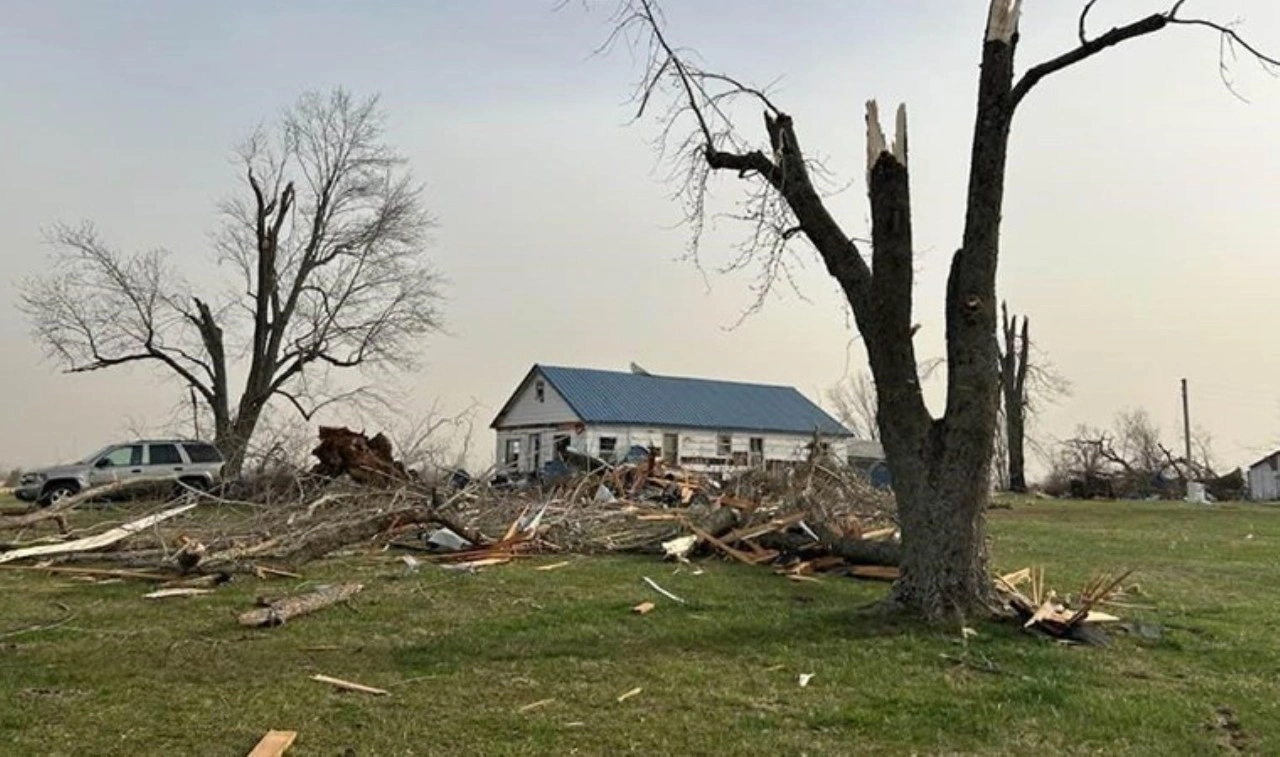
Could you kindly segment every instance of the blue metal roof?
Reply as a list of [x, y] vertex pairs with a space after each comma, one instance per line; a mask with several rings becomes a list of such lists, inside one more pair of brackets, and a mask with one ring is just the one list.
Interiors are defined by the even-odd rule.
[[537, 365], [533, 372], [540, 372], [585, 423], [810, 434], [816, 431], [829, 436], [853, 436], [841, 424], [792, 387], [751, 384], [725, 381]]

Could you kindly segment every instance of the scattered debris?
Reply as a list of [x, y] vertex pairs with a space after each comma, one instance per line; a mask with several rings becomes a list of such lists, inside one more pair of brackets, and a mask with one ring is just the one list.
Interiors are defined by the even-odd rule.
[[520, 713], [527, 713], [537, 709], [539, 709], [555, 701], [555, 698], [549, 698], [541, 700], [522, 706], [518, 711]]
[[803, 673], [799, 675], [798, 682], [800, 687], [803, 688], [807, 687], [808, 685], [814, 677], [814, 674], [808, 673]]
[[685, 600], [673, 594], [660, 586], [650, 578], [646, 576], [642, 577], [643, 581], [660, 594], [680, 604], [688, 604]]
[[[1052, 590], [1045, 591], [1043, 569], [1026, 568], [1019, 571], [995, 578], [995, 588], [1026, 628], [1033, 628], [1055, 638], [1097, 645], [1109, 644], [1109, 636], [1098, 625], [1119, 621], [1119, 617], [1091, 609], [1097, 604], [1107, 601], [1132, 571], [1127, 571], [1114, 578], [1108, 573], [1100, 574], [1084, 586], [1073, 601], [1060, 597]], [[1029, 584], [1030, 597], [1019, 589], [1024, 584]]]
[[625, 701], [643, 692], [643, 687], [636, 687], [618, 696], [616, 701], [620, 703]]
[[557, 570], [571, 564], [571, 561], [561, 561], [554, 563], [535, 567], [534, 570], [546, 572]]
[[643, 615], [650, 613], [655, 609], [656, 605], [650, 601], [645, 601], [632, 608], [632, 612], [636, 614]]
[[103, 548], [111, 545], [159, 523], [189, 511], [196, 507], [198, 503], [188, 503], [164, 510], [93, 536], [64, 543], [36, 546], [12, 550], [0, 554], [0, 563], [6, 563], [14, 560], [37, 556], [52, 555], [75, 552], [86, 552]]
[[382, 696], [390, 694], [388, 691], [345, 680], [332, 677], [320, 674], [311, 675], [311, 680], [329, 684], [339, 689]]
[[287, 731], [269, 730], [262, 738], [248, 755], [248, 757], [280, 757], [292, 746], [298, 735], [296, 731]]
[[267, 627], [280, 625], [295, 617], [301, 616], [348, 599], [363, 589], [363, 585], [358, 583], [345, 583], [321, 588], [311, 593], [268, 602], [262, 607], [242, 613], [238, 617], [239, 624], [244, 626]]
[[212, 589], [190, 588], [167, 588], [154, 591], [143, 595], [145, 599], [162, 599], [174, 597], [186, 597], [204, 595], [213, 593]]

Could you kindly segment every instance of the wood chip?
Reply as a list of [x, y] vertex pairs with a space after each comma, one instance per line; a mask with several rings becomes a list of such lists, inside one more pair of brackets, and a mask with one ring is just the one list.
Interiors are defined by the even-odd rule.
[[309, 677], [314, 681], [326, 683], [340, 689], [375, 695], [389, 695], [388, 691], [345, 680], [319, 674]]
[[636, 687], [624, 693], [617, 697], [617, 702], [621, 703], [639, 694], [643, 691], [643, 687]]
[[248, 755], [248, 757], [280, 757], [291, 747], [297, 736], [297, 731], [287, 731], [269, 730], [262, 738]]
[[571, 561], [564, 561], [546, 565], [538, 566], [533, 569], [539, 571], [553, 571], [562, 568], [571, 564]]
[[647, 614], [655, 609], [656, 605], [650, 601], [645, 601], [633, 607], [632, 612], [636, 614], [643, 615]]
[[808, 673], [803, 673], [799, 675], [798, 682], [801, 688], [807, 687], [810, 682], [814, 677], [814, 674]]

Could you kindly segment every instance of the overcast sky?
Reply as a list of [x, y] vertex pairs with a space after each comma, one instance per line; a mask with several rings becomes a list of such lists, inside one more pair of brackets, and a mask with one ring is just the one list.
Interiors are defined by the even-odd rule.
[[[74, 457], [137, 429], [160, 428], [183, 393], [143, 367], [71, 376], [44, 360], [14, 305], [22, 278], [40, 271], [48, 253], [41, 230], [56, 221], [91, 220], [121, 250], [167, 248], [176, 264], [214, 288], [221, 272], [206, 265], [217, 200], [241, 189], [230, 148], [308, 89], [344, 86], [358, 94], [381, 94], [391, 140], [408, 158], [440, 223], [430, 254], [449, 279], [448, 334], [423, 342], [424, 369], [404, 379], [403, 415], [479, 403], [478, 463], [493, 455], [489, 420], [533, 362], [623, 369], [633, 360], [654, 372], [795, 385], [812, 398], [866, 362], [832, 284], [813, 257], [799, 278], [804, 300], [786, 292], [737, 329], [730, 329], [751, 299], [749, 274], [704, 277], [681, 257], [687, 238], [648, 143], [657, 133], [651, 121], [631, 124], [627, 96], [640, 71], [629, 55], [591, 56], [608, 32], [609, 0], [592, 12], [550, 0], [435, 0], [431, 2], [248, 2], [0, 0], [0, 145], [0, 240], [8, 286], [0, 290], [0, 346], [4, 353], [0, 464], [33, 465]], [[1280, 444], [1280, 222], [1280, 83], [1244, 60], [1230, 74], [1248, 104], [1230, 94], [1218, 76], [1219, 39], [1206, 29], [1175, 28], [1124, 46], [1046, 81], [1024, 104], [1014, 125], [999, 280], [1001, 296], [1032, 318], [1033, 337], [1073, 386], [1073, 394], [1042, 414], [1041, 436], [1067, 436], [1077, 423], [1106, 424], [1120, 410], [1145, 406], [1176, 444], [1181, 423], [1178, 380], [1189, 378], [1193, 420], [1211, 433], [1222, 467], [1250, 462]], [[884, 111], [905, 100], [910, 110], [921, 356], [943, 355], [941, 298], [948, 260], [959, 240], [985, 0], [740, 0], [730, 4], [668, 0], [669, 33], [678, 43], [698, 48], [707, 64], [761, 84], [779, 79], [774, 99], [796, 119], [802, 140], [849, 188], [832, 202], [850, 234], [865, 231], [863, 101], [876, 96]], [[1077, 2], [1026, 0], [1019, 51], [1022, 68], [1074, 44]], [[1270, 50], [1280, 50], [1280, 5], [1271, 0], [1190, 0], [1183, 12], [1243, 22], [1242, 31]], [[1094, 16], [1099, 30], [1165, 7], [1145, 0], [1103, 0]], [[706, 259], [723, 263], [743, 230], [721, 221], [706, 241]], [[715, 193], [729, 203], [739, 187], [727, 176]]]

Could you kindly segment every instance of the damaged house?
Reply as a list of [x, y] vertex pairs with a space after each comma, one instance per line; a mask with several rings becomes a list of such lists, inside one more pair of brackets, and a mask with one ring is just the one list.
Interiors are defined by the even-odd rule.
[[496, 432], [496, 459], [504, 472], [528, 474], [539, 470], [564, 448], [612, 462], [655, 448], [667, 463], [710, 473], [722, 473], [757, 466], [774, 466], [808, 460], [816, 441], [819, 454], [864, 468], [868, 457], [883, 459], [878, 445], [855, 439], [849, 430], [792, 387], [692, 378], [653, 375], [634, 365], [629, 372], [535, 365], [526, 375], [490, 425]]

